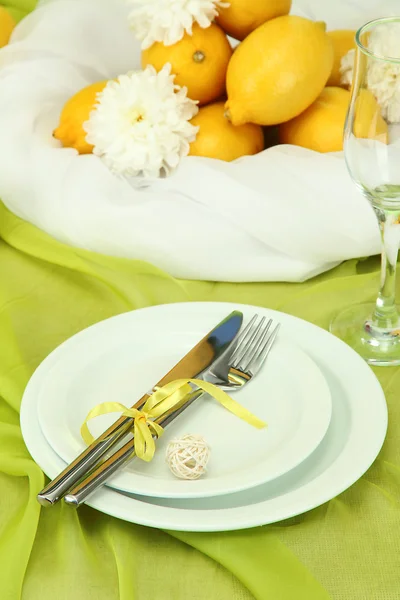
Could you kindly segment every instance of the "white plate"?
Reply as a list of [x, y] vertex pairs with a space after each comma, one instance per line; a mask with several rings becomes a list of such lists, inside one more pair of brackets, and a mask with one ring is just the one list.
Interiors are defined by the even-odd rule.
[[[291, 326], [292, 337], [320, 366], [328, 382], [332, 396], [332, 418], [327, 434], [318, 449], [296, 469], [275, 481], [244, 492], [209, 499], [193, 500], [153, 500], [132, 498], [105, 487], [94, 494], [87, 504], [98, 510], [124, 520], [156, 528], [185, 531], [218, 531], [242, 529], [277, 522], [306, 512], [328, 501], [348, 488], [362, 476], [376, 458], [385, 438], [387, 426], [387, 408], [383, 392], [378, 381], [369, 366], [351, 349], [342, 342], [325, 331], [304, 321], [282, 313], [260, 308], [258, 311]], [[54, 478], [66, 465], [48, 444], [40, 428], [37, 416], [38, 394], [52, 364], [47, 361], [37, 369], [26, 390], [21, 407], [21, 427], [26, 444], [33, 458], [50, 478]], [[248, 314], [254, 312], [255, 307], [220, 303], [198, 304], [191, 304], [193, 314], [206, 309], [217, 320], [234, 307]]]
[[[205, 398], [195, 403], [167, 428], [159, 441], [154, 459], [150, 464], [135, 458], [109, 482], [110, 487], [139, 495], [169, 498], [191, 498], [221, 495], [239, 491], [270, 481], [293, 469], [312, 453], [326, 434], [331, 416], [331, 400], [329, 388], [320, 370], [306, 353], [291, 342], [291, 325], [284, 323], [266, 365], [252, 382], [234, 394], [237, 401], [268, 423], [267, 429], [257, 430], [230, 413], [211, 398]], [[90, 409], [101, 402], [118, 401], [130, 406], [166, 372], [218, 322], [208, 305], [193, 311], [193, 305], [162, 305], [121, 315], [88, 328], [63, 344], [46, 360], [57, 361], [48, 372], [40, 391], [38, 410], [39, 421], [45, 437], [57, 454], [66, 462], [71, 462], [86, 448], [79, 431]], [[206, 476], [196, 481], [182, 481], [173, 476], [164, 460], [169, 441], [188, 433], [202, 435], [211, 446], [211, 458]], [[89, 426], [97, 437], [117, 418], [116, 413], [95, 419]]]

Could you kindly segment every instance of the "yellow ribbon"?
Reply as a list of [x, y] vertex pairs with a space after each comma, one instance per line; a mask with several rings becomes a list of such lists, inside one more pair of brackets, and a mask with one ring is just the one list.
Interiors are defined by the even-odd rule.
[[155, 449], [154, 434], [158, 439], [163, 433], [163, 428], [153, 420], [168, 412], [180, 408], [185, 402], [188, 394], [193, 393], [193, 388], [188, 384], [193, 384], [207, 393], [233, 414], [258, 429], [265, 428], [266, 424], [241, 405], [235, 401], [225, 392], [211, 383], [196, 379], [181, 379], [169, 383], [153, 393], [145, 403], [142, 409], [128, 408], [121, 403], [113, 402], [106, 402], [98, 405], [89, 412], [81, 428], [81, 435], [86, 444], [90, 445], [94, 439], [88, 428], [88, 422], [99, 416], [115, 412], [122, 412], [121, 416], [132, 417], [134, 421], [133, 429], [134, 437], [134, 450], [137, 456], [148, 463], [154, 458]]

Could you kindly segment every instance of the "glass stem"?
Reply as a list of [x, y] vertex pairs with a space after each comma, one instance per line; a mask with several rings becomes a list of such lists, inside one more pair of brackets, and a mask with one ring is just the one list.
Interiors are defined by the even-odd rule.
[[396, 276], [396, 270], [398, 251], [400, 239], [400, 211], [390, 211], [380, 208], [374, 208], [376, 214], [379, 222], [382, 243], [381, 266], [381, 282], [379, 294], [376, 303], [375, 311], [373, 317], [373, 326], [381, 330], [390, 330], [399, 327], [399, 315], [397, 311], [395, 300]]

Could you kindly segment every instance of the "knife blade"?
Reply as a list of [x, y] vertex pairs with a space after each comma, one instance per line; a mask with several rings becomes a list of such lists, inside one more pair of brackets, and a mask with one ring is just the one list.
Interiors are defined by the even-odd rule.
[[[198, 377], [210, 367], [212, 363], [220, 357], [229, 345], [233, 342], [241, 327], [244, 315], [239, 311], [233, 311], [215, 327], [195, 346], [165, 375], [154, 385], [152, 390], [141, 398], [133, 407], [140, 410], [155, 389], [177, 379]], [[133, 417], [122, 417], [114, 423], [87, 448], [54, 479], [39, 492], [36, 499], [41, 505], [47, 507], [55, 504], [74, 486], [81, 480], [112, 447], [128, 433], [133, 423]]]

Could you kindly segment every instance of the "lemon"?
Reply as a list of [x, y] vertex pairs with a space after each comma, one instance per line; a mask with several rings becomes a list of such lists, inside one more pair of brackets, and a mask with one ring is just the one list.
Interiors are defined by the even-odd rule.
[[195, 141], [190, 144], [190, 155], [202, 156], [227, 161], [231, 161], [245, 155], [253, 155], [263, 150], [264, 146], [264, 138], [262, 128], [256, 125], [250, 124], [235, 127], [228, 121], [224, 115], [224, 101], [207, 105], [207, 106], [200, 108], [199, 112], [191, 121], [192, 124], [200, 128]]
[[365, 138], [377, 140], [383, 143], [388, 143], [388, 126], [386, 122], [382, 117], [379, 105], [374, 96], [368, 89], [361, 89], [355, 101], [355, 114], [353, 128], [353, 134], [358, 138]]
[[175, 84], [182, 86], [186, 86], [188, 90], [188, 97], [202, 104], [206, 104], [221, 97], [225, 92], [226, 73], [229, 61], [232, 55], [232, 49], [225, 33], [218, 25], [214, 24], [204, 29], [194, 23], [192, 35], [186, 34], [180, 41], [173, 45], [167, 46], [160, 42], [154, 44], [142, 53], [142, 68], [150, 64], [159, 72], [167, 62], [172, 66], [171, 72], [176, 75]]
[[355, 47], [355, 36], [356, 32], [352, 30], [335, 30], [327, 32], [327, 34], [332, 42], [334, 50], [334, 62], [332, 72], [327, 83], [328, 86], [341, 86], [341, 78], [340, 67], [342, 58], [353, 48]]
[[12, 32], [15, 27], [16, 23], [13, 18], [10, 14], [4, 7], [0, 6], [0, 48], [6, 46], [8, 43]]
[[267, 21], [278, 16], [286, 15], [290, 12], [292, 0], [230, 0], [229, 5], [219, 10], [219, 15], [216, 20], [219, 25], [224, 29], [224, 31], [237, 40], [242, 40], [258, 27]]
[[297, 145], [320, 152], [334, 152], [343, 150], [343, 134], [345, 121], [350, 99], [350, 92], [340, 87], [326, 87], [314, 103], [300, 115], [289, 121], [280, 125], [279, 130], [279, 138], [281, 143]]
[[[300, 115], [289, 121], [280, 125], [279, 130], [279, 138], [281, 143], [297, 145], [320, 152], [333, 152], [343, 150], [343, 141], [344, 127], [351, 96], [350, 92], [340, 87], [326, 87], [314, 103]], [[356, 137], [375, 139], [387, 143], [388, 135], [388, 127], [381, 115], [377, 101], [369, 90], [363, 89], [358, 95], [355, 105], [355, 117], [353, 127], [353, 132]]]
[[291, 15], [279, 17], [267, 22], [250, 34], [235, 50], [229, 64], [227, 74], [227, 88], [228, 100], [226, 104], [227, 115], [235, 126], [251, 122], [261, 125], [275, 125], [289, 120], [301, 113], [312, 104], [322, 91], [331, 73], [333, 65], [333, 49], [331, 41], [325, 32], [325, 25], [300, 17]]
[[83, 128], [83, 124], [89, 119], [90, 113], [93, 109], [96, 103], [97, 94], [101, 92], [107, 84], [107, 81], [101, 81], [90, 85], [80, 91], [67, 101], [61, 113], [59, 125], [53, 133], [54, 137], [60, 141], [64, 147], [69, 147], [74, 148], [81, 154], [91, 154], [94, 147], [86, 142], [86, 133]]

